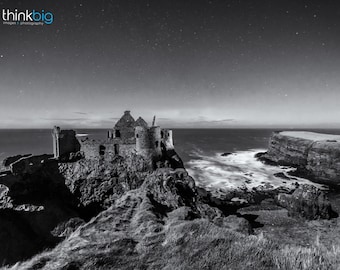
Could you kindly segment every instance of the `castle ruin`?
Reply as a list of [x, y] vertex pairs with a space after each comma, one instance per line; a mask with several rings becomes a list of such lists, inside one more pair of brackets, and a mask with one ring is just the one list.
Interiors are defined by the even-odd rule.
[[125, 111], [123, 116], [117, 122], [113, 128], [107, 132], [107, 138], [103, 140], [97, 140], [86, 138], [77, 137], [75, 131], [71, 130], [62, 130], [58, 127], [55, 127], [52, 133], [54, 153], [54, 158], [61, 160], [68, 157], [73, 154], [80, 152], [85, 159], [111, 159], [116, 156], [128, 157], [132, 154], [140, 155], [154, 165], [166, 155], [174, 152], [173, 140], [172, 135], [172, 130], [162, 129], [153, 122], [153, 126], [149, 127], [146, 121], [140, 117], [136, 120], [131, 116], [130, 111]]

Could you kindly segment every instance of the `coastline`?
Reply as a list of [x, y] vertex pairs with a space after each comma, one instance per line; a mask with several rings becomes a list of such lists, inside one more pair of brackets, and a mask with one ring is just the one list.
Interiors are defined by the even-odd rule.
[[[2, 192], [3, 204], [10, 211], [15, 211], [20, 215], [25, 215], [28, 222], [32, 224], [30, 216], [51, 214], [51, 209], [57, 210], [60, 199], [72, 206], [73, 214], [55, 224], [47, 230], [43, 227], [46, 233], [55, 226], [53, 230], [60, 239], [55, 243], [50, 238], [47, 242], [52, 243], [52, 253], [42, 252], [45, 257], [61, 248], [67, 250], [69, 236], [76, 237], [83, 232], [92, 234], [96, 224], [91, 220], [97, 220], [99, 226], [108, 226], [105, 219], [100, 219], [103, 215], [110, 219], [123, 204], [127, 211], [138, 211], [135, 207], [145, 200], [152, 205], [147, 214], [158, 216], [154, 222], [164, 230], [162, 223], [171, 222], [175, 212], [185, 207], [184, 219], [189, 221], [178, 220], [179, 224], [186, 222], [196, 222], [198, 217], [216, 226], [256, 237], [265, 233], [268, 240], [275, 242], [279, 235], [285, 235], [284, 245], [297, 244], [307, 249], [314, 241], [313, 231], [317, 230], [322, 234], [324, 246], [329, 247], [338, 243], [330, 236], [337, 232], [337, 217], [326, 219], [320, 219], [316, 216], [307, 222], [303, 216], [293, 216], [280, 202], [278, 198], [284, 194], [290, 196], [310, 184], [317, 187], [322, 187], [288, 174], [293, 168], [265, 164], [258, 160], [260, 149], [250, 151], [238, 151], [226, 154], [220, 153], [210, 156], [202, 155], [191, 164], [191, 168], [185, 169], [158, 168], [153, 171], [145, 171], [145, 166], [141, 162], [141, 157], [136, 156], [118, 157], [108, 160], [104, 158], [89, 160], [82, 158], [78, 160], [45, 162], [37, 171], [28, 171], [21, 175], [12, 175], [8, 172], [0, 177], [1, 185], [12, 182], [16, 185], [16, 193], [11, 192], [11, 184]], [[217, 182], [215, 187], [209, 186], [215, 181], [204, 183], [199, 179], [194, 179], [201, 171], [209, 172], [209, 167], [216, 173], [216, 165], [223, 166], [228, 175], [219, 174], [214, 177], [225, 178], [225, 183], [235, 181], [229, 188], [221, 189], [223, 182]], [[35, 193], [23, 195], [28, 185], [32, 191], [40, 189], [43, 182], [46, 193], [38, 201], [32, 200]], [[339, 211], [340, 194], [330, 193], [330, 205], [336, 204], [335, 211]], [[123, 210], [118, 216], [130, 225], [136, 217], [126, 217]], [[61, 193], [55, 195], [51, 206], [50, 190], [56, 190], [57, 185]], [[39, 255], [23, 264], [39, 261]], [[260, 175], [269, 177], [266, 181], [258, 179]], [[196, 166], [202, 166], [196, 173], [191, 170]], [[118, 229], [126, 234], [127, 227]], [[194, 163], [200, 160], [211, 164]], [[332, 190], [324, 192], [318, 191], [323, 196]], [[297, 236], [296, 232], [304, 232], [304, 235]], [[58, 241], [62, 242], [53, 249], [53, 247]], [[27, 203], [18, 206], [19, 201]], [[139, 237], [145, 236], [143, 231]], [[203, 173], [202, 178], [208, 177]], [[162, 242], [155, 242], [156, 246]], [[45, 250], [40, 246], [38, 250]], [[48, 247], [46, 241], [44, 247]]]

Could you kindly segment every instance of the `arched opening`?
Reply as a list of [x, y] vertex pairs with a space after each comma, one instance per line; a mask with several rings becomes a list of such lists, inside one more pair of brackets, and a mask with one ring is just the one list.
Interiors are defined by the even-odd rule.
[[158, 148], [159, 144], [159, 142], [157, 140], [155, 143], [156, 148]]
[[115, 130], [115, 136], [116, 138], [120, 138], [121, 137], [120, 130]]
[[161, 136], [162, 140], [164, 137], [164, 133], [165, 132], [161, 131]]
[[136, 138], [139, 138], [139, 134], [136, 134]]
[[102, 157], [105, 153], [106, 147], [102, 145], [100, 145], [99, 148], [99, 153]]

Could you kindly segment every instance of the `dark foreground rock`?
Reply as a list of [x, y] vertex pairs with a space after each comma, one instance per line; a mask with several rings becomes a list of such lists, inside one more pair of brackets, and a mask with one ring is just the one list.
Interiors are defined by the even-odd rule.
[[[231, 210], [234, 206], [228, 207], [199, 190], [185, 169], [159, 168], [154, 171], [145, 171], [142, 159], [122, 159], [118, 157], [108, 162], [101, 160], [92, 161], [82, 160], [65, 164], [53, 162], [44, 165], [45, 170], [19, 179], [13, 176], [6, 176], [16, 180], [18, 185], [8, 184], [10, 179], [2, 179], [9, 189], [1, 190], [6, 196], [3, 204], [9, 208], [25, 201], [42, 206], [49, 211], [62, 218], [52, 221], [50, 216], [33, 218], [38, 209], [32, 208], [24, 221], [19, 219], [4, 224], [1, 228], [6, 234], [0, 234], [2, 245], [0, 255], [7, 258], [13, 255], [10, 260], [2, 260], [2, 265], [10, 265], [22, 258], [20, 262], [6, 269], [127, 269], [286, 269], [286, 248], [280, 253], [280, 249], [260, 236], [248, 235], [253, 231], [251, 224], [241, 215]], [[48, 247], [45, 238], [39, 238], [39, 229], [52, 237]], [[42, 246], [33, 250], [30, 243], [43, 242], [48, 249], [42, 252]], [[47, 201], [54, 197], [57, 206], [50, 207]], [[48, 226], [43, 226], [44, 221], [53, 222]], [[248, 264], [243, 264], [246, 257]], [[19, 251], [28, 253], [20, 255]], [[64, 213], [69, 213], [67, 219]], [[258, 216], [252, 215], [253, 220]], [[22, 260], [34, 256], [26, 261]], [[60, 205], [64, 206], [61, 212]]]
[[145, 177], [150, 174], [149, 168], [146, 161], [141, 156], [131, 155], [130, 157], [124, 158], [117, 156], [110, 160], [99, 159], [93, 160], [82, 159], [76, 162], [60, 163], [58, 165], [58, 174], [60, 174], [64, 180], [65, 185], [68, 189], [79, 201], [79, 206], [84, 207], [94, 207], [102, 210], [108, 208], [112, 203], [116, 199], [126, 192], [132, 189], [135, 189], [141, 186]]
[[329, 219], [335, 214], [332, 210], [330, 202], [324, 192], [314, 186], [310, 185], [302, 185], [294, 191], [292, 195], [280, 193], [277, 198], [278, 204], [287, 209], [290, 216], [295, 217], [300, 217], [305, 218], [309, 220], [322, 219]]
[[[77, 229], [65, 240], [53, 249], [45, 252], [26, 262], [16, 265], [16, 269], [163, 269], [169, 258], [181, 256], [177, 254], [172, 256], [170, 252], [178, 252], [187, 245], [189, 249], [196, 248], [202, 248], [202, 244], [197, 242], [202, 237], [207, 237], [206, 230], [210, 233], [217, 232], [210, 245], [216, 245], [215, 241], [228, 231], [236, 231], [245, 234], [249, 234], [249, 224], [245, 219], [234, 216], [224, 217], [221, 211], [202, 202], [198, 196], [192, 179], [185, 171], [164, 168], [157, 170], [146, 177], [141, 187], [127, 192], [113, 202], [112, 206], [102, 212], [88, 222]], [[203, 243], [208, 242], [202, 238]], [[61, 227], [60, 233], [65, 228]], [[173, 265], [174, 269], [179, 266]]]
[[[82, 252], [87, 252], [90, 246], [97, 245], [95, 249], [104, 252], [103, 248], [107, 245], [114, 245], [119, 242], [125, 248], [124, 255], [129, 249], [154, 247], [154, 241], [150, 234], [167, 230], [165, 224], [178, 221], [188, 220], [205, 219], [219, 227], [227, 227], [232, 230], [249, 233], [247, 220], [239, 217], [235, 217], [229, 220], [224, 220], [226, 215], [219, 209], [208, 204], [198, 195], [194, 180], [190, 177], [184, 168], [161, 167], [153, 171], [142, 156], [132, 155], [124, 158], [116, 156], [109, 160], [105, 159], [81, 159], [74, 162], [59, 162], [53, 159], [48, 159], [35, 170], [30, 170], [20, 174], [5, 174], [0, 177], [0, 228], [4, 233], [0, 233], [0, 261], [3, 265], [10, 264], [27, 259], [47, 248], [53, 249], [62, 239], [76, 239], [76, 246], [87, 243]], [[77, 267], [79, 263], [85, 267], [89, 263], [73, 259], [74, 252], [62, 246], [68, 257], [66, 267]], [[44, 266], [45, 261], [39, 261], [38, 265], [27, 267], [31, 269], [39, 269]], [[88, 238], [100, 237], [88, 246]], [[101, 244], [102, 237], [108, 238]], [[71, 244], [65, 241], [66, 247]], [[94, 253], [91, 259], [96, 260]], [[108, 269], [114, 265], [107, 265]], [[233, 224], [228, 227], [227, 223]], [[160, 241], [155, 244], [160, 245]], [[120, 264], [115, 262], [115, 266]]]
[[117, 157], [110, 161], [98, 160], [87, 161], [83, 159], [75, 162], [59, 163], [55, 160], [47, 160], [36, 170], [18, 174], [7, 173], [0, 176], [0, 226], [2, 233], [0, 233], [0, 264], [11, 264], [26, 259], [47, 248], [51, 248], [71, 234], [78, 227], [88, 221], [99, 213], [113, 204], [115, 200], [131, 189], [137, 188], [142, 185], [144, 179], [150, 172], [145, 170], [142, 158], [134, 156], [125, 159]]
[[19, 160], [19, 159], [27, 157], [32, 156], [32, 154], [25, 154], [23, 155], [19, 155], [8, 157], [3, 160], [2, 165], [5, 167], [9, 167], [9, 165]]

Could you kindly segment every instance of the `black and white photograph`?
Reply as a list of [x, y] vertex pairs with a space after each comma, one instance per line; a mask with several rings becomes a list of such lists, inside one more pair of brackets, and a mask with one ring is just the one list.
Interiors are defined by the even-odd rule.
[[340, 270], [340, 1], [331, 0], [0, 0], [1, 21], [0, 26], [0, 270], [311, 270]]

